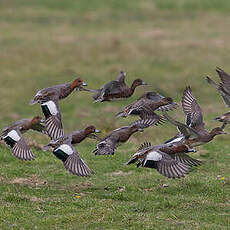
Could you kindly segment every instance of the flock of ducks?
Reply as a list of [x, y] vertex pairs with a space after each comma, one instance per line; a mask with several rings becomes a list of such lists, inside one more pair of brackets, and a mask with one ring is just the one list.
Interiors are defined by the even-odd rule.
[[[191, 157], [187, 153], [196, 151], [193, 147], [210, 142], [216, 135], [225, 134], [224, 129], [226, 124], [230, 123], [230, 112], [224, 114], [214, 119], [223, 123], [222, 127], [216, 127], [210, 131], [206, 130], [201, 109], [189, 86], [184, 91], [182, 98], [182, 108], [185, 115], [185, 123], [181, 123], [168, 115], [167, 111], [176, 109], [179, 105], [172, 98], [163, 96], [155, 92], [146, 92], [134, 102], [128, 105], [115, 116], [120, 117], [135, 116], [139, 117], [136, 121], [126, 126], [121, 127], [110, 132], [106, 137], [102, 138], [97, 135], [100, 131], [94, 126], [89, 126], [84, 129], [65, 134], [63, 128], [61, 112], [59, 106], [59, 101], [67, 97], [74, 91], [83, 91], [92, 92], [94, 101], [99, 102], [111, 101], [115, 99], [127, 98], [132, 96], [136, 87], [147, 84], [143, 80], [139, 79], [134, 80], [130, 88], [125, 82], [126, 72], [120, 71], [117, 79], [106, 84], [99, 89], [89, 89], [85, 88], [86, 84], [80, 77], [70, 83], [52, 86], [38, 91], [30, 103], [32, 105], [38, 103], [40, 104], [45, 120], [38, 115], [31, 119], [25, 119], [17, 121], [4, 128], [0, 136], [11, 149], [14, 156], [21, 160], [31, 160], [35, 158], [34, 155], [22, 134], [32, 129], [41, 133], [49, 136], [50, 142], [42, 149], [45, 151], [51, 149], [54, 155], [63, 162], [65, 168], [70, 172], [78, 176], [88, 176], [94, 173], [80, 156], [74, 146], [80, 143], [86, 138], [91, 138], [95, 139], [99, 142], [93, 152], [96, 155], [113, 155], [117, 147], [128, 140], [132, 134], [143, 131], [147, 128], [164, 123], [166, 120], [178, 128], [178, 133], [172, 138], [162, 144], [154, 146], [147, 142], [143, 143], [127, 163], [127, 165], [137, 162], [137, 167], [155, 168], [159, 173], [169, 178], [178, 178], [183, 177], [190, 172], [192, 167], [200, 165], [202, 162]], [[218, 85], [211, 78], [207, 77], [207, 81], [216, 88], [222, 97], [226, 105], [230, 108], [230, 76], [220, 68], [216, 69], [221, 81]], [[156, 114], [156, 111], [161, 111], [163, 115]]]

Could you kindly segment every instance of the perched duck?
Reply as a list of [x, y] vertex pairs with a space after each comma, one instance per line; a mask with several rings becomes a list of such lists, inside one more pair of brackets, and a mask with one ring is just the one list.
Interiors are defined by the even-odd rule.
[[165, 113], [164, 115], [167, 120], [171, 123], [176, 126], [180, 132], [179, 134], [178, 134], [173, 138], [166, 142], [167, 143], [171, 143], [175, 141], [176, 140], [184, 141], [185, 145], [186, 145], [190, 148], [210, 142], [216, 135], [225, 134], [226, 134], [221, 127], [217, 127], [211, 130], [210, 132], [205, 129], [205, 125], [203, 122], [203, 116], [202, 111], [194, 96], [193, 95], [190, 87], [187, 87], [184, 92], [182, 99], [182, 107], [184, 112], [186, 116], [186, 124], [181, 123], [175, 120]]
[[72, 82], [73, 83], [68, 83], [54, 86], [40, 90], [36, 93], [34, 97], [31, 101], [30, 104], [32, 105], [38, 103], [42, 104], [41, 105], [42, 111], [46, 119], [45, 125], [47, 133], [51, 139], [56, 139], [64, 135], [63, 128], [61, 114], [58, 101], [65, 98], [72, 93], [74, 89], [79, 89], [80, 86], [84, 86], [86, 85], [81, 78], [77, 78], [77, 79]]
[[128, 165], [133, 163], [138, 162], [137, 167], [141, 166], [144, 167], [150, 168], [154, 168], [161, 174], [169, 178], [174, 178], [172, 179], [183, 177], [187, 174], [188, 174], [190, 170], [190, 166], [186, 164], [180, 162], [175, 159], [173, 159], [170, 155], [160, 150], [162, 149], [157, 146], [153, 146], [152, 147], [150, 143], [143, 143], [138, 150], [131, 158], [126, 164]]
[[58, 146], [55, 147], [53, 151], [53, 154], [59, 159], [63, 162], [65, 168], [70, 172], [75, 175], [80, 176], [89, 176], [90, 174], [94, 174], [94, 173], [83, 160], [82, 160], [77, 151], [71, 144], [71, 143], [70, 139], [66, 139], [63, 143]]
[[92, 135], [92, 134], [101, 132], [99, 131], [101, 130], [96, 129], [96, 127], [92, 125], [90, 126], [89, 126], [84, 129], [75, 131], [69, 134], [66, 134], [59, 138], [55, 140], [51, 140], [49, 144], [45, 146], [44, 146], [43, 150], [45, 151], [49, 149], [50, 147], [55, 148], [64, 142], [68, 139], [69, 139], [72, 145], [75, 145], [81, 143], [84, 139], [88, 137], [91, 138], [99, 140], [101, 139], [95, 135]]
[[46, 133], [45, 128], [45, 127], [42, 123], [44, 122], [40, 116], [35, 116], [35, 117], [30, 120], [31, 119], [23, 119], [15, 122], [4, 128], [0, 136], [2, 140], [4, 140], [7, 145], [9, 145], [14, 156], [21, 160], [31, 160], [35, 157], [23, 136], [21, 135], [31, 129], [39, 132]]
[[146, 115], [151, 116], [157, 120], [158, 122], [162, 122], [164, 119], [163, 117], [158, 115], [154, 112], [155, 110], [166, 111], [175, 109], [177, 107], [177, 103], [173, 102], [172, 98], [168, 97], [167, 98], [155, 92], [147, 92], [139, 98], [134, 102], [127, 106], [120, 112], [115, 116], [120, 117], [126, 117], [130, 115], [139, 115], [143, 120]]
[[143, 120], [141, 119], [134, 122], [127, 126], [121, 127], [112, 131], [111, 133], [101, 140], [98, 144], [96, 148], [93, 152], [96, 155], [113, 155], [115, 151], [115, 150], [119, 144], [124, 143], [129, 139], [131, 135], [139, 131], [142, 132], [144, 128], [146, 128], [150, 126], [152, 122], [155, 122], [153, 120], [149, 119]]
[[126, 73], [122, 71], [120, 71], [120, 73], [117, 79], [106, 84], [102, 87], [99, 89], [95, 90], [84, 88], [81, 87], [80, 90], [88, 91], [94, 93], [93, 99], [94, 97], [95, 102], [100, 102], [109, 101], [120, 98], [127, 98], [131, 96], [134, 92], [136, 88], [137, 87], [143, 85], [147, 85], [143, 80], [139, 79], [134, 80], [130, 88], [126, 85], [125, 81]]
[[[218, 84], [213, 81], [212, 79], [207, 76], [206, 78], [209, 84], [211, 84], [215, 87], [222, 97], [224, 102], [227, 107], [230, 107], [230, 75], [228, 74], [223, 70], [217, 67], [216, 70], [220, 78], [221, 82], [221, 83]], [[223, 122], [222, 129], [224, 129], [227, 124], [230, 123], [230, 112], [229, 112], [213, 119], [222, 122]]]

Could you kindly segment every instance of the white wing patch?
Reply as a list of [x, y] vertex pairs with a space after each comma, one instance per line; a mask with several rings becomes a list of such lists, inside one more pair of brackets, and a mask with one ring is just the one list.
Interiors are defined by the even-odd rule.
[[68, 155], [69, 155], [73, 154], [73, 150], [72, 149], [69, 145], [65, 144], [61, 145], [60, 146], [57, 150], [59, 150], [59, 149]]
[[42, 104], [42, 106], [46, 106], [45, 105], [47, 106], [49, 110], [52, 115], [56, 115], [58, 112], [56, 105], [53, 101], [49, 101]]
[[14, 141], [18, 142], [21, 138], [15, 130], [13, 130], [9, 132], [5, 137], [5, 138], [8, 137], [12, 138]]
[[162, 159], [162, 155], [155, 151], [151, 151], [151, 153], [150, 151], [146, 158], [145, 162], [149, 160], [152, 161], [160, 161]]
[[184, 137], [179, 137], [175, 139], [170, 142], [166, 143], [168, 144], [177, 142], [181, 141]]

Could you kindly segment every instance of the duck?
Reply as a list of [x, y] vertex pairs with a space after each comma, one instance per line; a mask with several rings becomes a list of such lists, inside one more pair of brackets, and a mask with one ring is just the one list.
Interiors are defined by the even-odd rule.
[[59, 106], [59, 100], [61, 100], [65, 98], [71, 94], [75, 89], [77, 90], [82, 86], [86, 86], [86, 83], [80, 78], [76, 78], [72, 83], [68, 83], [59, 85], [57, 85], [42, 89], [37, 92], [34, 97], [30, 102], [30, 106], [40, 102], [42, 111], [45, 117], [45, 125], [47, 133], [51, 139], [56, 139], [64, 135], [62, 120], [62, 118]]
[[189, 148], [192, 148], [196, 146], [202, 145], [211, 141], [212, 141], [215, 136], [223, 134], [226, 134], [221, 127], [217, 127], [213, 129], [209, 132], [209, 131], [205, 129], [205, 125], [203, 121], [203, 115], [202, 110], [193, 94], [190, 86], [188, 86], [184, 91], [182, 99], [182, 104], [183, 112], [185, 113], [186, 117], [186, 124], [180, 123], [182, 122], [177, 121], [171, 117], [165, 112], [164, 116], [170, 123], [174, 125], [178, 128], [179, 132], [175, 137], [166, 142], [167, 143], [172, 143], [179, 140], [184, 142]]
[[[221, 83], [218, 84], [212, 80], [208, 75], [206, 78], [207, 82], [215, 87], [222, 97], [223, 100], [226, 106], [226, 107], [230, 107], [230, 75], [225, 72], [225, 71], [218, 67], [217, 66], [216, 71], [220, 77]], [[223, 123], [222, 128], [223, 129], [224, 129], [226, 125], [230, 123], [230, 111], [213, 119], [215, 120]]]
[[126, 164], [127, 165], [129, 165], [137, 162], [137, 167], [143, 166], [142, 167], [152, 168], [156, 169], [159, 173], [166, 177], [174, 179], [183, 177], [190, 172], [191, 167], [187, 164], [181, 162], [177, 160], [172, 158], [168, 153], [163, 152], [159, 146], [151, 146], [151, 143], [143, 143], [136, 152]]
[[3, 140], [10, 148], [13, 155], [17, 158], [21, 160], [29, 161], [34, 159], [36, 157], [35, 156], [31, 150], [25, 139], [22, 134], [23, 134], [29, 130], [32, 130], [37, 131], [41, 133], [46, 134], [45, 126], [44, 123], [43, 125], [44, 121], [40, 116], [36, 116], [31, 119], [25, 119], [19, 120], [10, 124], [9, 126], [5, 127], [0, 135], [1, 140]]
[[71, 143], [71, 139], [69, 138], [70, 139], [66, 138], [60, 145], [55, 146], [54, 150], [53, 148], [53, 153], [58, 159], [62, 161], [64, 166], [66, 170], [75, 175], [83, 177], [87, 177], [94, 173], [95, 172], [91, 169], [89, 167], [80, 156], [78, 152], [73, 146]]
[[143, 81], [144, 80], [137, 78], [139, 79], [134, 80], [130, 88], [129, 88], [125, 82], [126, 73], [124, 71], [120, 71], [120, 73], [116, 80], [110, 82], [106, 84], [99, 89], [95, 90], [84, 88], [81, 87], [80, 90], [82, 91], [86, 91], [94, 93], [93, 97], [94, 101], [94, 102], [98, 102], [111, 101], [116, 99], [127, 98], [132, 96], [136, 88], [137, 87], [143, 85], [147, 85], [147, 83]]
[[147, 128], [152, 125], [150, 124], [155, 121], [148, 119], [145, 120], [140, 119], [136, 121], [127, 126], [124, 126], [116, 129], [109, 133], [106, 137], [101, 139], [96, 148], [93, 152], [96, 155], [114, 155], [115, 151], [115, 150], [119, 145], [128, 141], [128, 140], [134, 133], [139, 132], [143, 132], [145, 128]]
[[51, 140], [49, 144], [43, 147], [43, 151], [47, 151], [50, 147], [54, 148], [58, 146], [62, 143], [66, 141], [65, 140], [69, 139], [72, 145], [74, 145], [74, 146], [80, 143], [87, 138], [91, 138], [99, 140], [101, 139], [93, 133], [100, 133], [101, 131], [97, 129], [96, 128], [95, 126], [91, 125], [87, 127], [85, 129], [77, 130], [71, 133], [63, 135], [63, 136], [55, 140]]
[[172, 110], [177, 108], [178, 104], [174, 102], [172, 98], [163, 96], [158, 93], [154, 92], [147, 92], [144, 94], [135, 101], [127, 106], [120, 112], [116, 114], [116, 117], [126, 117], [130, 115], [138, 115], [142, 120], [146, 115], [148, 116], [152, 116], [156, 121], [157, 122], [162, 122], [163, 124], [164, 119], [163, 117], [158, 115], [154, 111], [158, 110], [159, 111], [167, 111]]

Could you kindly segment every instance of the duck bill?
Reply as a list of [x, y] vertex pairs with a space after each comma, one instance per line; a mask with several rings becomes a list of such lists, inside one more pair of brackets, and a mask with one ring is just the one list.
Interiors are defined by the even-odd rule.
[[101, 133], [101, 131], [97, 129], [96, 128], [95, 133]]
[[82, 86], [86, 86], [88, 85], [84, 82], [83, 81]]
[[122, 117], [126, 117], [126, 116], [124, 112], [120, 112], [116, 114], [115, 117], [117, 118]]
[[31, 100], [29, 104], [29, 105], [33, 105], [38, 103], [38, 101], [32, 100]]
[[139, 158], [134, 157], [132, 158], [127, 162], [126, 161], [126, 165], [129, 165], [136, 162], [138, 159]]
[[149, 85], [147, 83], [143, 81], [142, 84], [143, 85]]
[[51, 146], [49, 144], [45, 146], [41, 149], [44, 151], [48, 151], [49, 150]]

